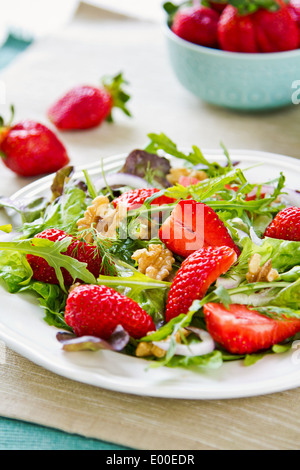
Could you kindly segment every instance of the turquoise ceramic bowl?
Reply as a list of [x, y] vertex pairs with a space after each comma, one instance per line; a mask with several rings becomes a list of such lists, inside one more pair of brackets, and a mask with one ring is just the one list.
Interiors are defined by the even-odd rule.
[[300, 50], [276, 53], [260, 54], [233, 53], [195, 45], [180, 38], [173, 33], [167, 25], [164, 28], [167, 41], [167, 46], [171, 64], [179, 82], [190, 92], [204, 101], [212, 104], [228, 108], [247, 111], [266, 110], [300, 103]]

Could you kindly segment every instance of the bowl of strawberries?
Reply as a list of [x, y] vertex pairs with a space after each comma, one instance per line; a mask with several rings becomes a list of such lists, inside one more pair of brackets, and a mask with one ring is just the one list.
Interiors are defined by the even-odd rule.
[[221, 0], [217, 2], [206, 0], [195, 0], [176, 5], [170, 2], [163, 4], [167, 15], [167, 23], [165, 27], [168, 51], [172, 67], [179, 82], [190, 92], [207, 103], [237, 110], [252, 111], [272, 109], [299, 103], [295, 98], [300, 81], [300, 0]]

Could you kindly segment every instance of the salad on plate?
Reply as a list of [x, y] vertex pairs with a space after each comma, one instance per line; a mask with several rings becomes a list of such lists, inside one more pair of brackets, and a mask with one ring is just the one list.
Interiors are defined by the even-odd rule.
[[57, 346], [67, 352], [110, 350], [146, 361], [150, 368], [162, 366], [188, 368], [201, 371], [205, 368], [219, 368], [226, 361], [242, 361], [247, 367], [267, 355], [284, 353], [290, 350], [300, 331], [300, 196], [296, 189], [287, 188], [283, 172], [271, 181], [251, 183], [247, 177], [248, 168], [241, 169], [239, 162], [233, 162], [223, 145], [224, 164], [208, 160], [197, 146], [182, 152], [170, 138], [163, 134], [149, 134], [149, 142], [145, 149], [132, 151], [117, 172], [109, 173], [100, 168], [97, 177], [91, 177], [89, 170], [83, 170], [80, 178], [71, 166], [65, 167], [54, 175], [49, 195], [28, 200], [1, 197], [0, 204], [10, 214], [17, 214], [20, 222], [0, 227], [4, 235], [0, 242], [0, 276], [3, 287], [12, 294], [30, 294], [39, 301], [46, 322], [57, 329]]

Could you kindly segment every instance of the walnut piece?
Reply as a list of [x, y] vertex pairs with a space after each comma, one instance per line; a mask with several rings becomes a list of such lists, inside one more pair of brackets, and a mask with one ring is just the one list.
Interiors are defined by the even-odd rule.
[[178, 183], [181, 176], [189, 177], [198, 179], [200, 181], [207, 179], [207, 175], [204, 171], [200, 170], [193, 170], [185, 168], [172, 168], [167, 176], [167, 180], [168, 180], [170, 184], [174, 185]]
[[172, 267], [175, 260], [171, 251], [164, 247], [160, 244], [150, 244], [148, 248], [138, 250], [132, 255], [132, 259], [138, 262], [138, 270], [142, 273], [153, 279], [162, 280], [169, 276], [172, 270]]
[[[91, 228], [95, 228], [99, 235], [105, 238], [117, 238], [117, 229], [123, 216], [123, 206], [119, 204], [115, 210], [111, 205], [109, 199], [105, 196], [98, 196], [87, 209], [82, 219], [78, 220], [77, 224], [79, 231], [87, 230]], [[93, 239], [92, 234], [88, 233], [85, 237], [86, 242], [92, 243]]]
[[[167, 352], [163, 349], [156, 345], [155, 345], [151, 342], [140, 342], [137, 347], [136, 350], [136, 356], [141, 357], [143, 357], [154, 356], [158, 358], [162, 358], [166, 356]], [[190, 333], [187, 329], [182, 329], [181, 332], [178, 331], [175, 336], [175, 339], [177, 343], [182, 343], [182, 334], [184, 337], [188, 337]], [[148, 335], [150, 335], [154, 332], [149, 332]], [[169, 336], [166, 340], [166, 342], [169, 338]]]
[[271, 282], [276, 280], [280, 276], [277, 270], [272, 268], [272, 260], [270, 259], [265, 263], [261, 267], [261, 255], [256, 253], [251, 256], [248, 266], [249, 267], [249, 271], [246, 276], [246, 278], [249, 283], [258, 282]]
[[166, 351], [163, 350], [150, 342], [140, 342], [137, 347], [136, 352], [136, 356], [139, 357], [145, 357], [152, 356], [152, 355], [158, 358], [162, 358], [166, 355]]

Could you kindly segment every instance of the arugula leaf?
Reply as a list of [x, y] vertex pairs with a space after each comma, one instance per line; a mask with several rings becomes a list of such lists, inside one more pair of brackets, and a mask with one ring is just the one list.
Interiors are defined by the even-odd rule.
[[72, 241], [72, 237], [68, 237], [62, 240], [54, 242], [46, 239], [41, 239], [35, 238], [28, 240], [21, 240], [9, 242], [0, 242], [0, 251], [14, 252], [25, 255], [29, 254], [40, 257], [46, 260], [49, 265], [55, 269], [55, 272], [61, 288], [64, 291], [66, 291], [62, 274], [61, 269], [64, 268], [70, 273], [74, 280], [79, 279], [88, 284], [96, 284], [96, 280], [92, 274], [86, 268], [86, 263], [79, 262], [79, 261], [64, 254], [68, 247]]
[[[156, 153], [161, 150], [169, 155], [185, 161], [190, 164], [194, 165], [203, 165], [205, 168], [209, 176], [212, 177], [219, 175], [228, 173], [232, 168], [231, 161], [229, 166], [221, 166], [219, 163], [215, 162], [212, 163], [207, 160], [201, 151], [196, 145], [192, 146], [192, 151], [188, 153], [184, 153], [180, 151], [175, 143], [168, 137], [163, 133], [159, 134], [151, 133], [147, 135], [149, 136], [150, 142], [144, 150], [150, 153]], [[224, 152], [228, 162], [230, 161], [230, 159], [227, 151]]]

